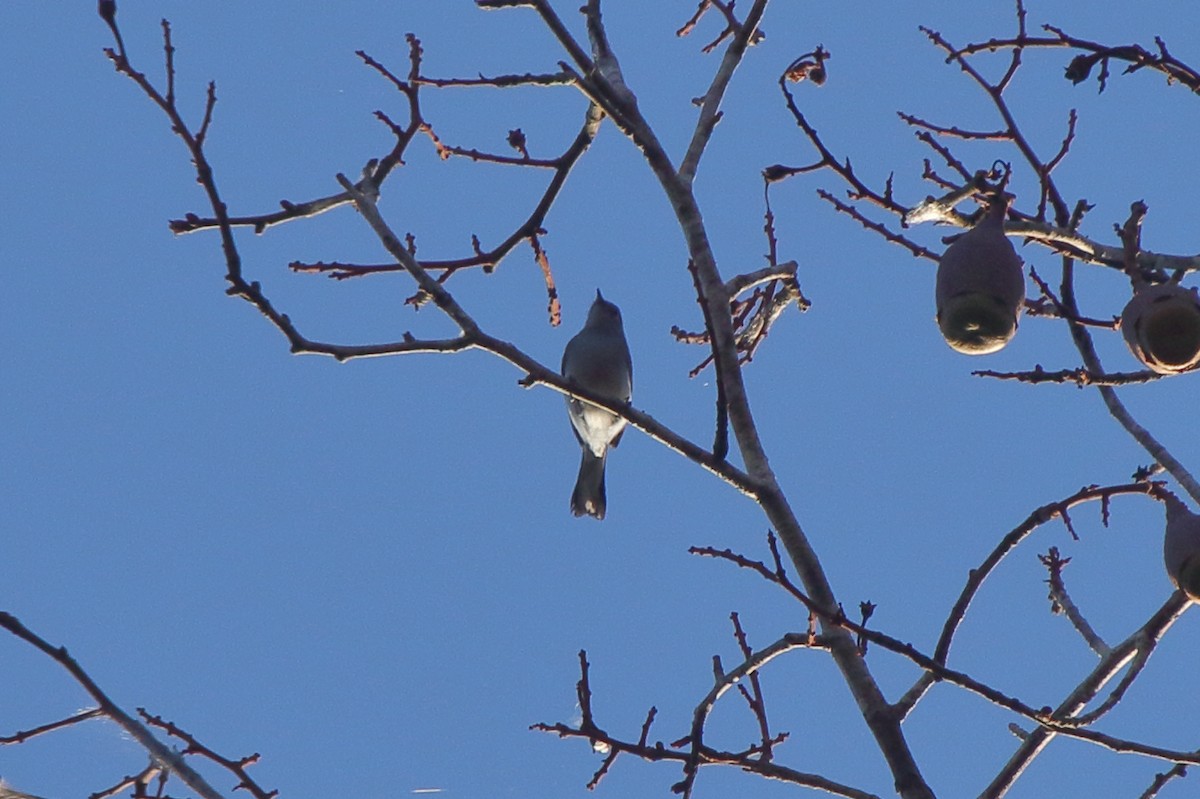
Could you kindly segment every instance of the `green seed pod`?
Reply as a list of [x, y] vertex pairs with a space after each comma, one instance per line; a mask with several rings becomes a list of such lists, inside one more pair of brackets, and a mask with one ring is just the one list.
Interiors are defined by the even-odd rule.
[[992, 353], [1004, 347], [1015, 335], [1025, 296], [1025, 285], [1021, 259], [1003, 232], [1003, 224], [1008, 202], [998, 201], [989, 206], [981, 220], [947, 248], [939, 263], [936, 282], [937, 321], [942, 334], [950, 347], [961, 353], [976, 355]]
[[1153, 371], [1162, 374], [1176, 374], [1195, 368], [1200, 362], [1200, 299], [1195, 288], [1185, 288], [1172, 282], [1161, 284], [1139, 286], [1122, 312], [1121, 327], [1125, 339], [1134, 356]]
[[1191, 512], [1184, 503], [1172, 494], [1168, 494], [1166, 500], [1166, 526], [1164, 538], [1164, 562], [1168, 576], [1173, 584], [1194, 601], [1200, 602], [1200, 515]]

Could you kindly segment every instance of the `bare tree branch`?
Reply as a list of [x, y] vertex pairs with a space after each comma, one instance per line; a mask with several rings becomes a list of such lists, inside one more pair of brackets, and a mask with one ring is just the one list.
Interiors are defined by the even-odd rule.
[[[759, 504], [778, 536], [799, 579], [789, 578], [774, 533], [769, 536], [772, 564], [713, 547], [691, 550], [753, 570], [801, 603], [810, 621], [806, 633], [788, 633], [763, 650], [752, 650], [738, 613], [731, 616], [741, 663], [728, 673], [714, 656], [714, 685], [695, 707], [687, 735], [668, 745], [649, 738], [658, 709], [651, 707], [635, 741], [608, 734], [595, 721], [586, 652], [580, 650], [580, 724], [536, 724], [533, 728], [587, 741], [604, 758], [587, 787], [595, 788], [623, 754], [681, 765], [682, 778], [672, 790], [691, 797], [701, 766], [721, 765], [854, 799], [877, 799], [873, 794], [776, 763], [787, 733], [772, 733], [759, 671], [778, 656], [799, 649], [824, 651], [834, 660], [904, 799], [933, 799], [901, 725], [935, 683], [952, 684], [1035, 724], [981, 796], [1001, 797], [1055, 735], [1176, 764], [1144, 794], [1152, 797], [1187, 764], [1200, 764], [1200, 755], [1120, 738], [1090, 728], [1124, 699], [1161, 639], [1188, 605], [1178, 591], [1134, 633], [1112, 647], [1101, 638], [1069, 596], [1061, 574], [1068, 561], [1053, 547], [1041, 558], [1049, 573], [1052, 607], [1065, 613], [1100, 662], [1055, 709], [1030, 702], [947, 665], [954, 637], [975, 597], [1001, 561], [1043, 523], [1058, 518], [1078, 538], [1069, 512], [1082, 503], [1098, 501], [1106, 524], [1112, 497], [1139, 494], [1162, 500], [1164, 485], [1148, 481], [1150, 468], [1133, 484], [1086, 488], [1037, 509], [1001, 540], [978, 568], [971, 571], [931, 654], [866, 624], [875, 605], [861, 602], [861, 622], [848, 619], [771, 466], [751, 410], [742, 372], [787, 306], [808, 307], [797, 280], [797, 261], [781, 263], [769, 186], [794, 177], [829, 171], [845, 186], [845, 196], [820, 188], [820, 198], [877, 235], [918, 257], [937, 262], [942, 256], [905, 233], [908, 226], [928, 222], [970, 228], [980, 217], [957, 207], [1005, 188], [1012, 170], [1005, 161], [974, 170], [956, 153], [967, 140], [1014, 148], [1038, 180], [1037, 210], [1011, 211], [1003, 230], [1061, 255], [1062, 281], [1057, 294], [1034, 272], [1042, 298], [1025, 301], [1031, 315], [1064, 320], [1083, 361], [1078, 369], [1013, 371], [977, 370], [977, 375], [1029, 383], [1054, 382], [1097, 387], [1113, 418], [1199, 503], [1200, 482], [1124, 408], [1113, 387], [1158, 380], [1157, 373], [1107, 373], [1099, 361], [1089, 328], [1115, 330], [1116, 322], [1081, 315], [1073, 281], [1076, 261], [1123, 269], [1135, 283], [1200, 270], [1200, 257], [1144, 251], [1138, 233], [1145, 207], [1117, 231], [1122, 246], [1111, 246], [1078, 233], [1088, 203], [1069, 204], [1054, 178], [1076, 138], [1077, 113], [1070, 110], [1061, 142], [1048, 159], [1034, 150], [1007, 98], [1029, 47], [1067, 47], [1082, 51], [1067, 68], [1067, 77], [1080, 83], [1098, 63], [1103, 91], [1111, 59], [1160, 72], [1200, 93], [1200, 74], [1170, 55], [1160, 39], [1157, 55], [1137, 46], [1104, 47], [1047, 27], [1054, 37], [1029, 37], [1023, 0], [1016, 0], [1016, 35], [958, 47], [932, 28], [922, 27], [928, 39], [990, 99], [1001, 127], [970, 129], [902, 112], [900, 116], [932, 151], [921, 175], [939, 195], [906, 206], [893, 192], [893, 175], [869, 182], [819, 136], [788, 84], [824, 84], [828, 54], [822, 46], [793, 60], [778, 79], [786, 108], [817, 154], [814, 163], [763, 169], [767, 267], [723, 277], [693, 187], [734, 73], [760, 34], [768, 0], [752, 0], [742, 20], [732, 0], [704, 0], [678, 33], [686, 36], [710, 9], [721, 13], [726, 26], [705, 50], [727, 45], [706, 90], [679, 167], [643, 113], [604, 25], [600, 0], [584, 0], [583, 15], [590, 55], [546, 0], [475, 0], [480, 9], [530, 8], [566, 53], [556, 72], [437, 79], [422, 74], [422, 43], [409, 35], [409, 70], [404, 78], [360, 50], [361, 61], [388, 81], [408, 103], [407, 121], [376, 111], [396, 142], [353, 181], [339, 173], [340, 192], [254, 216], [230, 216], [204, 151], [216, 108], [216, 85], [208, 84], [201, 122], [190, 128], [178, 111], [171, 27], [163, 21], [164, 90], [133, 68], [115, 20], [115, 2], [100, 0], [99, 9], [116, 42], [106, 51], [114, 66], [162, 110], [190, 155], [213, 215], [190, 214], [170, 224], [176, 233], [215, 229], [221, 242], [229, 294], [250, 303], [284, 335], [293, 353], [327, 354], [338, 359], [481, 349], [517, 367], [525, 388], [540, 384], [607, 410], [716, 475]], [[544, 222], [573, 168], [594, 140], [605, 117], [639, 150], [667, 198], [684, 238], [690, 275], [704, 321], [703, 333], [672, 329], [679, 341], [707, 345], [716, 376], [716, 435], [708, 451], [627, 404], [591, 394], [509, 343], [486, 332], [445, 286], [455, 272], [476, 266], [488, 273], [517, 246], [527, 241], [544, 280], [550, 324], [561, 318], [556, 284], [542, 240]], [[232, 229], [251, 225], [256, 231], [352, 203], [392, 259], [385, 263], [292, 263], [291, 269], [344, 279], [383, 272], [405, 272], [417, 286], [411, 305], [434, 304], [459, 330], [449, 338], [422, 339], [406, 331], [391, 343], [343, 344], [310, 340], [245, 272]], [[549, 182], [524, 222], [490, 251], [472, 235], [469, 255], [458, 259], [418, 260], [415, 234], [397, 235], [376, 207], [381, 189], [418, 135], [428, 138], [438, 156], [552, 171]], [[421, 112], [420, 89], [481, 87], [500, 89], [571, 86], [588, 100], [576, 139], [556, 158], [535, 157], [521, 128], [506, 132], [512, 154], [444, 142]], [[205, 799], [219, 796], [202, 782], [192, 785], [184, 755], [206, 758], [237, 777], [255, 799], [272, 799], [244, 770], [258, 758], [225, 759], [176, 725], [139, 709], [145, 722], [186, 743], [182, 754], [171, 752], [142, 724], [119, 711], [63, 649], [51, 647], [7, 614], [0, 614], [0, 625], [61, 663], [101, 706], [12, 736], [0, 743], [16, 743], [102, 715], [112, 718], [152, 754], [151, 766], [106, 792], [111, 795], [175, 773]], [[736, 686], [757, 726], [757, 740], [741, 750], [716, 749], [705, 740], [716, 701]], [[916, 664], [923, 673], [895, 704], [887, 701], [866, 660], [868, 643]], [[1010, 51], [999, 79], [986, 78], [973, 56], [996, 50]], [[730, 429], [744, 468], [727, 463]], [[1115, 679], [1117, 684], [1090, 712], [1084, 712]]]
[[143, 725], [116, 705], [67, 651], [64, 647], [54, 647], [22, 624], [18, 619], [6, 612], [0, 611], [0, 626], [16, 637], [33, 646], [63, 667], [97, 704], [99, 712], [118, 725], [121, 729], [146, 750], [158, 765], [171, 771], [203, 799], [224, 799], [223, 795], [217, 791], [177, 753], [162, 743]]
[[[1047, 568], [1049, 575], [1047, 582], [1050, 587], [1049, 597], [1052, 603], [1051, 612], [1065, 614], [1087, 644], [1100, 657], [1107, 655], [1111, 649], [1088, 622], [1069, 595], [1062, 577], [1062, 571], [1071, 559], [1061, 557], [1057, 547], [1050, 547], [1046, 555], [1039, 555], [1039, 559]], [[1064, 523], [1069, 524], [1069, 517], [1063, 514]], [[1071, 527], [1072, 537], [1078, 539]]]

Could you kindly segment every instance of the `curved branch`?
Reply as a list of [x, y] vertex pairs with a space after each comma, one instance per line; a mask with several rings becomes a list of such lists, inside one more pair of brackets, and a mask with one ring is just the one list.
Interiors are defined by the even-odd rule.
[[979, 567], [971, 570], [967, 581], [945, 622], [934, 652], [934, 660], [943, 665], [948, 657], [953, 638], [971, 603], [985, 581], [1006, 556], [1038, 527], [1056, 518], [1061, 518], [1069, 509], [1084, 503], [1099, 500], [1106, 503], [1112, 496], [1139, 494], [1154, 496], [1162, 489], [1161, 484], [1145, 482], [1105, 487], [1087, 487], [1062, 500], [1044, 505], [1033, 511], [1021, 524], [1005, 535]]

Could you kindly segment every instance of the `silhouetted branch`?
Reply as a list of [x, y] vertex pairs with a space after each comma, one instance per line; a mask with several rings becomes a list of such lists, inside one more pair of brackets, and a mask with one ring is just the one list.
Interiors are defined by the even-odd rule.
[[1186, 776], [1186, 766], [1177, 763], [1174, 767], [1163, 773], [1156, 774], [1155, 779], [1145, 792], [1140, 795], [1139, 799], [1154, 799], [1165, 785], [1173, 779]]
[[[168, 769], [203, 799], [224, 799], [221, 794], [211, 787], [203, 777], [184, 761], [183, 757], [159, 741], [147, 728], [116, 705], [79, 664], [68, 653], [65, 647], [55, 647], [30, 630], [11, 614], [0, 610], [0, 627], [29, 644], [62, 666], [87, 693], [97, 705], [99, 713], [116, 724], [145, 750], [158, 766]], [[55, 726], [65, 726], [60, 722]]]
[[202, 743], [193, 735], [157, 715], [150, 714], [143, 707], [136, 709], [148, 726], [162, 729], [169, 736], [177, 738], [185, 743], [184, 755], [196, 755], [212, 761], [238, 778], [239, 782], [233, 790], [246, 790], [256, 799], [273, 799], [280, 794], [278, 790], [265, 790], [249, 776], [246, 767], [257, 763], [261, 756], [257, 753], [238, 759], [224, 757]]
[[555, 73], [498, 75], [492, 78], [480, 75], [476, 78], [437, 78], [421, 75], [414, 79], [413, 83], [437, 88], [460, 87], [476, 87], [509, 88], [521, 86], [539, 86], [543, 87], [568, 86], [573, 83], [573, 76], [565, 71]]
[[714, 686], [697, 706], [689, 734], [668, 745], [660, 741], [648, 742], [649, 730], [657, 711], [651, 708], [636, 741], [623, 739], [604, 731], [594, 719], [586, 653], [580, 652], [581, 678], [577, 685], [577, 697], [581, 710], [581, 722], [575, 727], [561, 723], [534, 723], [529, 729], [556, 734], [562, 738], [581, 738], [587, 740], [594, 750], [606, 756], [588, 785], [589, 789], [596, 788], [620, 754], [629, 754], [650, 762], [669, 761], [679, 763], [684, 768], [684, 778], [672, 787], [672, 792], [690, 798], [700, 766], [719, 765], [734, 766], [745, 772], [822, 791], [849, 799], [880, 799], [876, 795], [828, 779], [819, 775], [795, 770], [772, 761], [768, 751], [787, 736], [765, 737], [763, 742], [738, 753], [717, 749], [703, 743], [702, 735], [707, 718], [718, 699], [732, 687], [747, 679], [753, 679], [759, 670], [775, 658], [790, 651], [821, 646], [804, 635], [790, 634], [766, 648], [746, 655], [746, 659], [733, 670], [717, 675]]
[[460, 349], [474, 348], [490, 352], [527, 373], [520, 383], [526, 387], [542, 384], [566, 395], [579, 398], [623, 417], [633, 426], [719, 476], [748, 495], [756, 496], [761, 489], [750, 476], [677, 434], [648, 415], [622, 403], [583, 389], [537, 361], [509, 342], [494, 337], [481, 330], [470, 315], [437, 280], [431, 277], [404, 246], [379, 213], [371, 191], [360, 191], [343, 175], [338, 175], [339, 182], [348, 191], [360, 213], [377, 235], [382, 245], [414, 279], [421, 291], [426, 292], [435, 304], [460, 327], [463, 335], [453, 340], [461, 343]]
[[[1170, 628], [1188, 606], [1188, 600], [1179, 592], [1175, 592], [1159, 610], [1140, 628], [1124, 641], [1113, 648], [1052, 713], [1053, 719], [1064, 720], [1077, 715], [1095, 699], [1101, 689], [1119, 673], [1140, 650], [1157, 642]], [[1003, 795], [1033, 760], [1062, 729], [1042, 726], [1027, 734], [1014, 753], [980, 795], [988, 797], [998, 797]], [[1092, 732], [1087, 730], [1087, 738], [1114, 751], [1125, 752], [1139, 751], [1128, 743]], [[1180, 762], [1196, 762], [1190, 754], [1179, 757], [1166, 756], [1165, 750], [1140, 751], [1149, 756]]]
[[[757, 42], [761, 37], [758, 27], [767, 4], [765, 0], [755, 0], [744, 21], [738, 22], [732, 13], [732, 2], [727, 7], [719, 0], [705, 0], [708, 4], [719, 6], [726, 15], [729, 24], [719, 37], [704, 49], [708, 53], [727, 36], [732, 37], [707, 92], [699, 99], [700, 111], [691, 140], [680, 164], [679, 177], [689, 184], [693, 181], [701, 158], [721, 115], [720, 106], [733, 74], [743, 59], [746, 49]], [[702, 2], [696, 18], [705, 11], [706, 5]]]
[[[707, 11], [713, 8], [717, 9], [724, 15], [726, 22], [725, 27], [718, 36], [702, 48], [703, 53], [710, 53], [723, 41], [730, 36], [745, 33], [749, 27], [748, 23], [740, 23], [732, 11], [736, 0], [727, 1], [723, 0], [700, 0], [697, 11], [675, 34], [680, 37], [686, 36], [690, 34]], [[761, 40], [763, 34], [754, 29], [749, 43], [754, 44]]]
[[[159, 780], [160, 792], [169, 774], [168, 770], [159, 765], [152, 763], [137, 774], [125, 776], [109, 787], [96, 792], [90, 795], [88, 799], [104, 799], [132, 789], [132, 795], [138, 799], [149, 796], [145, 790], [152, 780]], [[0, 795], [0, 799], [9, 799], [1, 795]]]
[[1007, 372], [992, 370], [974, 370], [971, 374], [982, 377], [989, 377], [1004, 380], [1014, 380], [1030, 384], [1047, 383], [1072, 383], [1079, 387], [1090, 386], [1117, 386], [1141, 384], [1156, 381], [1164, 376], [1148, 370], [1129, 373], [1121, 373], [1093, 374], [1083, 367], [1050, 371], [1046, 371], [1038, 364], [1031, 371]]
[[13, 744], [19, 744], [38, 736], [88, 720], [104, 716], [103, 710], [98, 709], [84, 710], [65, 718], [6, 736], [0, 735], [0, 745]]
[[898, 116], [907, 123], [913, 126], [923, 128], [933, 133], [968, 140], [997, 141], [1008, 141], [1012, 139], [1009, 132], [1004, 130], [992, 131], [970, 131], [961, 129], [956, 126], [941, 126], [904, 112], [897, 112]]
[[1007, 555], [1036, 529], [1080, 504], [1098, 500], [1103, 502], [1120, 495], [1143, 495], [1156, 496], [1163, 486], [1159, 483], [1135, 482], [1128, 484], [1104, 487], [1089, 486], [1081, 489], [1067, 498], [1041, 506], [1032, 512], [1022, 523], [1006, 534], [981, 564], [970, 572], [968, 579], [945, 622], [935, 650], [934, 659], [943, 664], [948, 656], [954, 635], [975, 596], [987, 578]]
[[[1071, 210], [1051, 174], [1067, 154], [1075, 133], [1075, 114], [1069, 115], [1067, 131], [1057, 153], [1049, 159], [1040, 158], [1022, 131], [1004, 96], [1020, 66], [1023, 49], [1030, 46], [1077, 46], [1099, 55], [1103, 66], [1117, 53], [1090, 42], [1071, 40], [1058, 30], [1058, 41], [1038, 41], [1026, 35], [1024, 4], [1016, 3], [1017, 36], [1006, 40], [996, 39], [958, 49], [932, 27], [920, 27], [933, 44], [945, 52], [947, 63], [956, 64], [988, 97], [1003, 122], [999, 138], [1009, 138], [1039, 181], [1040, 195], [1037, 213], [1006, 221], [1005, 233], [1039, 242], [1062, 255], [1063, 273], [1061, 299], [1057, 304], [1083, 360], [1082, 371], [1068, 370], [1054, 375], [1053, 381], [1086, 381], [1097, 388], [1116, 421], [1180, 483], [1196, 502], [1200, 502], [1200, 484], [1161, 442], [1135, 420], [1113, 390], [1114, 385], [1142, 381], [1143, 376], [1110, 376], [1102, 367], [1073, 293], [1075, 259], [1128, 271], [1131, 258], [1124, 248], [1098, 243], [1078, 234], [1077, 227], [1088, 205], [1080, 199]], [[768, 173], [780, 177], [826, 168], [836, 173], [848, 186], [849, 196], [865, 198], [906, 221], [940, 221], [962, 226], [966, 220], [952, 208], [969, 194], [966, 186], [950, 188], [945, 180], [935, 179], [927, 162], [924, 175], [951, 193], [943, 202], [926, 201], [910, 210], [893, 200], [890, 189], [882, 195], [868, 190], [853, 172], [848, 159], [839, 163], [798, 108], [781, 80], [787, 108], [821, 157], [817, 164], [797, 171], [784, 167], [768, 167]], [[1139, 250], [1131, 257], [1138, 270], [1151, 273], [1173, 273], [1178, 277], [1200, 268], [1200, 259], [1195, 256], [1172, 256]], [[1145, 53], [1122, 51], [1118, 54], [1131, 60], [1136, 67], [1152, 66], [1195, 87], [1194, 74], [1171, 59], [1160, 40], [1160, 59], [1147, 58]], [[1006, 47], [1012, 48], [1012, 58], [1001, 80], [992, 83], [977, 70], [969, 56]], [[870, 220], [826, 191], [822, 196], [874, 232], [916, 254], [923, 254], [907, 239]], [[971, 172], [928, 130], [920, 130], [918, 137], [939, 152], [967, 183], [972, 183]], [[1048, 382], [1045, 373], [1038, 370], [1026, 373], [987, 373], [992, 376], [1035, 382]], [[940, 135], [952, 133], [952, 128], [933, 126]], [[914, 124], [930, 125], [908, 114]], [[1046, 221], [1048, 207], [1052, 212], [1053, 224]], [[1082, 62], [1072, 62], [1079, 73]]]
[[[1058, 517], [1077, 539], [1070, 510], [1097, 499], [1106, 524], [1112, 497], [1139, 493], [1161, 499], [1162, 484], [1148, 482], [1150, 468], [1132, 485], [1089, 487], [1037, 509], [999, 543], [969, 578], [945, 622], [932, 655], [867, 625], [876, 605], [860, 602], [861, 622], [848, 619], [771, 468], [747, 401], [742, 372], [787, 306], [808, 307], [796, 277], [797, 262], [779, 263], [774, 213], [765, 194], [766, 267], [725, 279], [720, 273], [691, 184], [718, 125], [730, 80], [750, 45], [757, 43], [767, 0], [753, 0], [740, 20], [732, 0], [704, 0], [678, 33], [689, 34], [709, 9], [721, 12], [726, 25], [706, 51], [728, 42], [706, 92], [695, 101], [700, 110], [678, 168], [640, 109], [603, 24], [600, 0], [585, 0], [582, 11], [590, 53], [569, 31], [548, 0], [475, 0], [479, 9], [531, 8], [566, 53], [558, 72], [451, 78], [423, 76], [421, 41], [409, 35], [409, 72], [403, 77], [361, 51], [359, 57], [405, 97], [409, 118], [398, 122], [381, 110], [375, 114], [396, 139], [390, 151], [368, 164], [356, 182], [338, 174], [341, 192], [301, 203], [281, 202], [282, 211], [254, 216], [230, 216], [203, 151], [218, 97], [210, 82], [200, 125], [189, 128], [177, 108], [171, 27], [164, 21], [165, 91], [132, 67], [115, 20], [115, 3], [102, 0], [98, 7], [116, 42], [107, 55], [164, 113], [191, 156], [213, 216], [189, 215], [170, 224], [178, 234], [212, 227], [220, 235], [229, 294], [249, 302], [286, 337], [292, 352], [325, 354], [338, 358], [482, 349], [522, 371], [521, 386], [542, 385], [615, 413], [648, 435], [714, 473], [760, 504], [798, 574], [789, 577], [774, 533], [768, 534], [771, 564], [713, 547], [690, 550], [750, 569], [786, 591], [806, 608], [810, 627], [754, 652], [737, 613], [730, 615], [742, 663], [728, 673], [715, 656], [713, 687], [694, 709], [688, 734], [669, 745], [648, 740], [658, 710], [650, 708], [636, 740], [610, 735], [595, 722], [586, 652], [580, 650], [579, 725], [535, 724], [532, 728], [587, 740], [604, 758], [587, 787], [595, 788], [623, 754], [681, 764], [683, 777], [672, 790], [690, 797], [701, 766], [722, 765], [855, 799], [872, 799], [872, 794], [775, 763], [785, 733], [772, 735], [758, 671], [777, 656], [798, 649], [824, 649], [836, 663], [904, 799], [932, 799], [900, 725], [935, 683], [948, 682], [1034, 723], [983, 796], [1000, 796], [1056, 734], [1178, 764], [1152, 785], [1148, 797], [1200, 756], [1112, 736], [1088, 727], [1122, 701], [1162, 637], [1188, 604], [1178, 591], [1135, 633], [1113, 647], [1103, 641], [1072, 601], [1061, 578], [1066, 559], [1053, 546], [1044, 557], [1053, 599], [1100, 660], [1056, 710], [1025, 701], [947, 665], [952, 640], [974, 598], [1003, 558], [1042, 524]], [[488, 273], [520, 243], [528, 242], [545, 284], [551, 325], [561, 318], [557, 289], [542, 238], [543, 223], [573, 167], [591, 145], [605, 116], [637, 147], [664, 191], [684, 235], [691, 277], [704, 322], [704, 332], [672, 331], [680, 341], [708, 345], [716, 377], [716, 433], [711, 451], [702, 449], [628, 404], [591, 395], [510, 343], [486, 333], [445, 286], [457, 271], [476, 266]], [[789, 83], [824, 84], [829, 53], [820, 47], [793, 60], [778, 79], [787, 109], [818, 157], [804, 166], [773, 165], [762, 171], [765, 186], [797, 176], [830, 170], [845, 186], [845, 198], [820, 188], [818, 196], [862, 226], [916, 256], [937, 262], [942, 256], [901, 232], [911, 224], [939, 223], [965, 229], [980, 218], [958, 206], [1005, 185], [1012, 168], [1004, 162], [973, 171], [954, 151], [966, 140], [1014, 146], [1039, 183], [1037, 212], [1011, 211], [1004, 232], [1037, 243], [1062, 256], [1062, 285], [1057, 294], [1034, 271], [1043, 298], [1025, 302], [1031, 314], [1065, 320], [1084, 364], [1076, 369], [1018, 372], [976, 371], [976, 375], [1033, 383], [1052, 382], [1098, 387], [1114, 418], [1200, 502], [1200, 483], [1124, 409], [1112, 387], [1158, 380], [1157, 373], [1107, 373], [1099, 362], [1088, 328], [1116, 329], [1113, 322], [1081, 316], [1073, 285], [1076, 260], [1122, 269], [1135, 280], [1200, 270], [1200, 256], [1165, 255], [1142, 250], [1136, 206], [1116, 248], [1078, 233], [1087, 202], [1069, 207], [1052, 174], [1071, 152], [1078, 116], [1071, 109], [1059, 148], [1047, 159], [1035, 151], [1006, 99], [1028, 47], [1069, 47], [1084, 51], [1068, 66], [1068, 78], [1081, 82], [1098, 63], [1103, 90], [1110, 59], [1129, 61], [1128, 71], [1151, 67], [1200, 91], [1200, 75], [1172, 57], [1160, 39], [1157, 56], [1137, 46], [1107, 48], [1047, 27], [1057, 38], [1028, 36], [1024, 4], [1016, 0], [1016, 35], [958, 49], [931, 27], [921, 29], [989, 98], [1002, 123], [997, 129], [967, 129], [901, 112], [900, 116], [948, 167], [943, 177], [924, 159], [922, 176], [939, 194], [907, 206], [894, 195], [892, 174], [875, 189], [823, 141], [798, 104]], [[342, 344], [311, 341], [245, 276], [232, 228], [249, 225], [257, 231], [351, 203], [373, 231], [393, 262], [368, 264], [292, 262], [291, 269], [344, 279], [383, 272], [405, 272], [418, 287], [410, 305], [434, 304], [459, 330], [452, 338], [420, 339], [406, 331], [397, 342]], [[472, 235], [470, 256], [455, 259], [420, 261], [412, 232], [401, 238], [380, 215], [376, 204], [382, 187], [417, 135], [427, 137], [440, 157], [551, 170], [550, 180], [527, 219], [491, 251]], [[505, 141], [516, 155], [443, 142], [420, 110], [421, 88], [573, 87], [588, 100], [582, 128], [557, 158], [533, 157], [524, 131], [509, 130]], [[152, 753], [152, 765], [108, 793], [133, 787], [139, 799], [147, 781], [186, 769], [183, 755], [200, 755], [235, 775], [256, 799], [272, 799], [245, 774], [258, 755], [233, 761], [217, 754], [171, 723], [140, 710], [145, 721], [186, 743], [183, 754], [172, 754], [145, 726], [123, 714], [95, 689], [102, 707], [0, 740], [13, 743], [101, 715], [113, 718]], [[758, 740], [740, 752], [715, 749], [704, 738], [715, 702], [736, 685], [758, 726]], [[868, 643], [915, 663], [923, 674], [896, 703], [888, 703], [867, 666]], [[64, 650], [52, 648], [3, 613], [0, 624], [60, 662], [91, 692], [94, 686]], [[985, 77], [971, 56], [997, 48], [1011, 51], [999, 80]], [[727, 463], [731, 429], [745, 471]], [[895, 222], [875, 221], [854, 203], [872, 204]], [[1082, 713], [1123, 670], [1114, 690], [1089, 713]]]
[[[925, 692], [918, 686], [937, 681], [948, 682], [1037, 723], [1046, 733], [1084, 740], [1116, 752], [1125, 752], [1168, 761], [1200, 764], [1200, 753], [1191, 753], [1140, 743], [1084, 728], [1080, 720], [1072, 718], [1134, 656], [1139, 647], [1153, 645], [1169, 628], [1187, 606], [1187, 600], [1177, 591], [1162, 609], [1133, 637], [1111, 651], [1098, 668], [1101, 678], [1089, 677], [1072, 693], [1071, 712], [1051, 711], [1045, 707], [1035, 707], [957, 670], [948, 668], [909, 644], [851, 621], [842, 612], [830, 613], [820, 608], [785, 576], [779, 577], [763, 563], [746, 558], [729, 550], [692, 547], [692, 553], [728, 560], [743, 568], [748, 568], [781, 587], [812, 611], [834, 624], [874, 644], [906, 658], [929, 673], [905, 697], [913, 703]], [[1078, 705], [1079, 694], [1087, 694], [1087, 700]], [[1030, 733], [1029, 741], [1037, 734]]]
[[[1039, 555], [1039, 558], [1048, 571], [1049, 575], [1047, 582], [1050, 587], [1049, 596], [1051, 603], [1051, 612], [1057, 614], [1064, 613], [1087, 644], [1098, 656], [1104, 657], [1111, 649], [1096, 632], [1084, 617], [1068, 594], [1062, 576], [1062, 571], [1071, 559], [1062, 557], [1057, 547], [1051, 546], [1046, 555]], [[1069, 517], [1064, 511], [1062, 515], [1064, 523], [1070, 526]], [[1070, 527], [1072, 537], [1078, 540], [1073, 528]]]
[[1065, 71], [1065, 77], [1077, 84], [1087, 79], [1096, 64], [1100, 63], [1103, 67], [1098, 79], [1100, 92], [1106, 87], [1108, 61], [1115, 60], [1129, 62], [1123, 74], [1128, 74], [1144, 69], [1156, 70], [1166, 76], [1168, 84], [1178, 82], [1200, 94], [1200, 72], [1170, 55], [1164, 41], [1159, 37], [1155, 38], [1157, 55], [1138, 44], [1110, 46], [1072, 36], [1060, 28], [1049, 24], [1042, 26], [1044, 30], [1055, 35], [1048, 37], [1035, 37], [1024, 35], [1006, 39], [997, 38], [967, 45], [956, 52], [964, 56], [1007, 48], [1068, 48], [1086, 51], [1070, 62]]

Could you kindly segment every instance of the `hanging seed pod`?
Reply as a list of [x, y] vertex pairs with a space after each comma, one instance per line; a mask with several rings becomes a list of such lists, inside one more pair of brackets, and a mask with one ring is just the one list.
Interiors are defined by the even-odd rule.
[[1173, 282], [1154, 285], [1142, 284], [1136, 287], [1134, 294], [1122, 312], [1121, 327], [1125, 339], [1134, 356], [1153, 371], [1162, 374], [1175, 374], [1195, 368], [1200, 362], [1200, 299], [1195, 288], [1185, 288]]
[[937, 322], [945, 340], [956, 351], [972, 355], [989, 354], [1002, 348], [1015, 336], [1025, 297], [1025, 286], [1021, 260], [1003, 232], [1003, 222], [1008, 202], [1002, 199], [993, 202], [978, 223], [949, 246], [939, 262], [936, 283]]
[[1166, 494], [1166, 526], [1164, 538], [1164, 562], [1168, 576], [1173, 584], [1194, 601], [1200, 602], [1200, 515], [1191, 512], [1184, 503], [1172, 494]]

